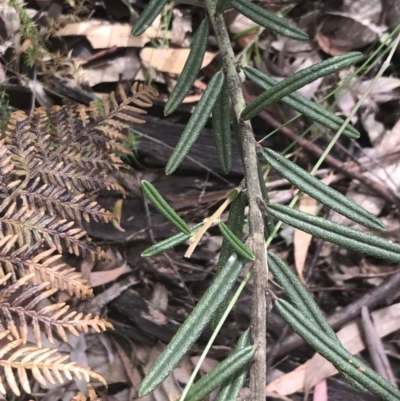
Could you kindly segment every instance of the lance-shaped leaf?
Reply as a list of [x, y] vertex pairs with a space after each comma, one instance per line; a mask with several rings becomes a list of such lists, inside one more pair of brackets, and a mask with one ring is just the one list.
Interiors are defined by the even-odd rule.
[[[240, 237], [242, 234], [244, 223], [246, 200], [247, 200], [246, 195], [241, 191], [232, 202], [230, 205], [228, 221], [227, 222], [227, 226], [236, 237]], [[217, 270], [218, 271], [223, 267], [229, 258], [229, 257], [234, 251], [232, 247], [228, 241], [224, 239], [222, 245], [220, 252]]]
[[143, 191], [147, 197], [156, 209], [169, 221], [182, 232], [190, 236], [191, 235], [191, 231], [189, 227], [181, 218], [171, 207], [152, 184], [146, 180], [142, 180], [141, 185]]
[[295, 210], [286, 206], [272, 203], [268, 205], [268, 212], [273, 216], [285, 223], [315, 236], [352, 250], [373, 256], [382, 259], [394, 262], [400, 262], [400, 245], [379, 237], [366, 233], [335, 223], [328, 220]]
[[225, 240], [229, 243], [237, 254], [248, 260], [253, 260], [256, 258], [255, 257], [252, 251], [244, 244], [241, 241], [227, 226], [225, 223], [221, 222], [218, 225], [218, 227]]
[[[288, 296], [293, 306], [294, 306], [311, 322], [315, 323], [316, 326], [319, 326], [324, 333], [335, 341], [341, 346], [340, 342], [334, 331], [330, 326], [328, 322], [316, 303], [309, 294], [293, 271], [276, 255], [268, 252], [268, 266], [274, 275], [277, 282], [281, 285]], [[356, 388], [361, 391], [365, 391], [365, 388], [344, 372], [342, 372], [347, 381]]]
[[237, 146], [242, 163], [243, 163], [244, 157], [243, 144], [241, 134], [241, 127], [239, 123], [235, 117], [233, 120], [233, 134], [235, 138]]
[[268, 11], [254, 2], [249, 0], [232, 0], [232, 6], [239, 12], [251, 20], [264, 27], [284, 36], [299, 40], [308, 40], [309, 36], [302, 30], [296, 26]]
[[238, 258], [234, 253], [223, 268], [216, 277], [214, 281], [202, 298], [164, 350], [142, 382], [139, 393], [141, 397], [152, 392], [170, 373], [179, 363], [180, 361], [199, 337], [210, 321], [218, 306], [225, 298], [233, 286], [245, 262], [242, 258]]
[[[228, 219], [227, 226], [236, 237], [241, 237], [243, 231], [245, 212], [246, 203], [247, 199], [245, 194], [241, 191], [232, 202], [230, 206]], [[217, 268], [218, 273], [226, 263], [231, 255], [234, 251], [233, 247], [230, 244], [226, 239], [224, 239], [220, 250], [218, 263]], [[220, 305], [217, 310], [212, 320], [212, 327], [216, 327], [227, 307], [229, 298], [229, 293], [226, 298]]]
[[194, 232], [198, 231], [202, 227], [204, 223], [199, 223], [190, 229], [191, 233], [190, 235], [185, 233], [179, 233], [175, 235], [157, 243], [151, 246], [142, 252], [141, 257], [151, 257], [159, 254], [173, 248], [178, 245], [189, 239]]
[[218, 162], [225, 175], [229, 173], [231, 166], [231, 146], [230, 113], [229, 92], [226, 79], [212, 111], [212, 130], [217, 153]]
[[220, 363], [191, 387], [186, 397], [186, 401], [198, 401], [202, 400], [215, 389], [223, 383], [230, 377], [240, 370], [244, 366], [248, 364], [253, 357], [254, 353], [254, 348], [250, 345], [239, 351], [235, 352]]
[[164, 109], [164, 115], [167, 116], [176, 110], [181, 104], [183, 100], [192, 87], [196, 79], [201, 68], [205, 53], [209, 34], [209, 26], [208, 19], [204, 18], [192, 40], [190, 52], [183, 69]]
[[148, 4], [145, 8], [136, 22], [132, 30], [132, 35], [137, 36], [141, 35], [143, 33], [148, 29], [155, 19], [160, 13], [165, 5], [166, 5], [168, 0], [150, 0]]
[[222, 71], [218, 71], [211, 79], [203, 95], [195, 109], [180, 138], [166, 166], [166, 175], [172, 174], [175, 171], [186, 156], [193, 145], [199, 136], [209, 117], [212, 109], [222, 88], [225, 78], [225, 77]]
[[[233, 375], [222, 385], [217, 397], [216, 401], [221, 401], [236, 400], [243, 386], [246, 379], [247, 371], [247, 366], [245, 365], [240, 369]], [[239, 351], [250, 345], [250, 331], [248, 330], [243, 333], [239, 339], [236, 347], [235, 352]]]
[[276, 281], [281, 285], [292, 304], [294, 306], [307, 318], [312, 322], [319, 326], [323, 332], [330, 336], [335, 340], [338, 341], [336, 334], [331, 327], [325, 317], [316, 303], [289, 266], [287, 266], [283, 260], [276, 255], [269, 252], [268, 255], [268, 267], [273, 274]]
[[320, 354], [334, 365], [339, 372], [343, 373], [345, 377], [350, 378], [357, 383], [358, 388], [364, 387], [388, 401], [398, 401], [400, 398], [400, 391], [384, 379], [377, 373], [371, 369], [361, 361], [350, 353], [336, 341], [326, 334], [316, 325], [299, 311], [287, 302], [279, 298], [275, 303], [277, 310], [288, 324], [310, 345]]
[[216, 12], [218, 13], [222, 13], [226, 11], [229, 7], [230, 9], [233, 0], [217, 0], [216, 8]]
[[[298, 93], [294, 92], [281, 99], [282, 102], [307, 117], [335, 131], [338, 131], [344, 122], [341, 118], [328, 111], [318, 104], [309, 100]], [[246, 77], [267, 91], [279, 82], [271, 77], [256, 69], [251, 67], [246, 67], [244, 70]], [[360, 137], [360, 133], [355, 128], [348, 124], [343, 134], [349, 138], [356, 139]]]
[[383, 230], [385, 227], [381, 221], [374, 215], [352, 201], [342, 194], [325, 184], [309, 173], [278, 153], [270, 149], [264, 149], [263, 154], [264, 159], [276, 170], [296, 187], [320, 202], [328, 206], [337, 212], [358, 223], [375, 230]]
[[328, 75], [340, 69], [351, 66], [362, 58], [362, 54], [358, 52], [352, 52], [347, 54], [331, 58], [311, 66], [300, 71], [281, 81], [259, 96], [244, 109], [241, 115], [242, 120], [248, 120], [254, 117], [267, 107], [289, 95], [304, 86], [320, 78]]
[[[260, 163], [257, 163], [257, 169], [260, 186], [262, 197], [263, 200], [265, 204], [269, 204], [270, 202], [268, 193], [261, 168]], [[273, 233], [274, 229], [275, 226], [271, 215], [266, 214], [264, 218], [264, 235], [265, 239], [268, 239], [271, 234]]]

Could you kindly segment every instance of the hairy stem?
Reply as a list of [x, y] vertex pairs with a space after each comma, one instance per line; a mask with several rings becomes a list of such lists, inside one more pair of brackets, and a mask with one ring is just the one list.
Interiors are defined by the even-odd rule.
[[207, 7], [219, 46], [224, 69], [226, 74], [230, 95], [237, 120], [241, 128], [241, 140], [243, 145], [244, 172], [249, 205], [249, 221], [251, 240], [251, 247], [255, 257], [253, 268], [253, 291], [251, 329], [255, 353], [250, 372], [250, 388], [253, 401], [265, 401], [266, 375], [266, 300], [265, 295], [267, 280], [267, 270], [266, 249], [264, 239], [264, 224], [262, 212], [259, 207], [257, 200], [261, 200], [262, 196], [258, 176], [256, 143], [250, 121], [241, 121], [240, 116], [246, 105], [235, 63], [234, 55], [226, 25], [223, 16], [215, 12], [216, 0], [206, 0]]

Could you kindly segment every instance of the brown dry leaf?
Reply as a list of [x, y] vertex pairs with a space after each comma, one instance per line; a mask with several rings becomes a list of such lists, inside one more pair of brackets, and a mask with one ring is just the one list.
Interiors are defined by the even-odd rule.
[[117, 82], [121, 79], [130, 81], [135, 80], [143, 80], [144, 76], [138, 55], [138, 49], [127, 49], [124, 56], [115, 57], [111, 60], [105, 60], [93, 67], [88, 68], [84, 70], [88, 84], [92, 86], [105, 82]]
[[[367, 166], [366, 171], [362, 174], [372, 179], [379, 182], [387, 187], [396, 194], [399, 194], [400, 161], [398, 157], [385, 157], [400, 149], [400, 119], [391, 131], [387, 131], [383, 137], [379, 138], [381, 142], [378, 142], [378, 138], [375, 139], [375, 147], [372, 149], [366, 149], [367, 156], [362, 158], [361, 163]], [[359, 182], [353, 179], [345, 196], [375, 215], [379, 215], [385, 205], [385, 200], [368, 192], [359, 190]], [[335, 212], [332, 217], [332, 220], [340, 224], [355, 224]], [[356, 226], [357, 229], [363, 229], [363, 227]]]
[[71, 401], [102, 401], [101, 397], [98, 396], [93, 386], [89, 383], [87, 384], [88, 392], [88, 400], [86, 397], [82, 392], [80, 392], [75, 396], [71, 398]]
[[340, 55], [365, 46], [375, 41], [378, 37], [378, 33], [374, 30], [362, 23], [356, 20], [353, 15], [346, 15], [341, 13], [341, 15], [330, 15], [326, 16], [318, 28], [316, 36], [320, 48], [325, 52], [333, 56]]
[[87, 348], [86, 352], [87, 358], [87, 365], [91, 367], [91, 369], [103, 376], [106, 381], [109, 385], [113, 383], [129, 383], [129, 379], [123, 364], [119, 356], [112, 347], [109, 337], [105, 335], [93, 335], [91, 336], [86, 336]]
[[[304, 389], [310, 389], [322, 380], [336, 374], [337, 372], [333, 365], [317, 353], [314, 357], [294, 370], [280, 377], [267, 385], [267, 391], [272, 391], [282, 395], [289, 395]], [[371, 315], [378, 334], [381, 338], [399, 329], [400, 327], [400, 303], [398, 303], [373, 312]], [[341, 329], [337, 334], [339, 339], [345, 348], [351, 353], [356, 354], [363, 350], [365, 347], [359, 327], [358, 323], [354, 322]]]
[[[190, 49], [184, 48], [153, 49], [149, 47], [142, 49], [140, 54], [141, 58], [144, 63], [160, 72], [168, 73], [177, 75], [181, 73], [184, 66], [189, 55]], [[219, 53], [206, 52], [202, 64], [202, 68], [206, 67], [216, 56]]]
[[80, 391], [77, 395], [72, 398], [71, 397], [71, 401], [86, 401], [86, 399], [85, 395], [81, 392]]
[[116, 349], [124, 367], [127, 375], [132, 386], [131, 395], [131, 399], [135, 399], [137, 396], [137, 392], [141, 383], [142, 379], [140, 374], [137, 368], [135, 368], [130, 358], [126, 354], [122, 348], [115, 339], [111, 339]]
[[[202, 371], [205, 373], [209, 373], [211, 370], [217, 366], [219, 362], [216, 360], [215, 359], [206, 357], [202, 363], [200, 369]], [[199, 361], [200, 357], [201, 356], [193, 356], [195, 357], [191, 357], [191, 362], [196, 366]]]
[[[294, 255], [296, 270], [299, 277], [302, 283], [306, 285], [303, 274], [304, 266], [307, 256], [309, 247], [312, 239], [312, 235], [300, 230], [296, 229], [295, 228], [293, 237], [294, 249]], [[307, 194], [303, 194], [299, 201], [299, 205], [298, 209], [303, 212], [313, 215], [316, 215], [318, 210], [318, 202]]]
[[137, 37], [136, 37], [131, 34], [132, 28], [131, 24], [107, 24], [105, 21], [93, 20], [92, 20], [68, 24], [60, 30], [56, 32], [56, 36], [75, 36], [73, 35], [85, 36], [91, 44], [94, 49], [98, 49], [111, 48], [115, 46], [120, 48], [127, 47], [134, 47], [141, 48], [152, 39], [160, 36], [160, 28], [157, 22], [147, 29], [145, 33]]
[[324, 379], [315, 385], [313, 399], [313, 401], [328, 401], [328, 394], [327, 381]]
[[109, 288], [102, 292], [86, 304], [87, 306], [87, 311], [96, 314], [100, 314], [103, 307], [116, 298], [122, 293], [126, 290], [133, 285], [137, 284], [139, 281], [134, 275], [129, 275], [114, 284]]
[[109, 270], [107, 271], [93, 272], [90, 274], [89, 283], [91, 287], [94, 287], [106, 284], [116, 280], [119, 277], [123, 274], [127, 273], [132, 271], [132, 269], [125, 263], [119, 267], [115, 269]]
[[190, 47], [190, 42], [189, 33], [192, 32], [192, 12], [189, 8], [185, 9], [178, 8], [174, 8], [172, 12], [173, 12], [173, 18], [171, 30], [170, 35], [171, 35], [170, 42], [171, 43], [180, 47]]

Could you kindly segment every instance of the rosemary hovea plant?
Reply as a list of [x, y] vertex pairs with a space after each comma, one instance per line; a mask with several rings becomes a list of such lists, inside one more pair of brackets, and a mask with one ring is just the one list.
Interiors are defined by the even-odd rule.
[[[295, 210], [288, 206], [270, 203], [260, 169], [260, 162], [267, 163], [301, 191], [348, 218], [373, 230], [383, 230], [384, 226], [378, 218], [271, 149], [263, 148], [255, 141], [250, 120], [271, 104], [282, 101], [300, 113], [334, 131], [353, 139], [359, 137], [358, 131], [340, 118], [298, 94], [296, 90], [322, 77], [352, 65], [362, 58], [361, 53], [355, 52], [328, 59], [298, 72], [278, 83], [270, 77], [254, 68], [244, 67], [244, 75], [263, 89], [262, 94], [249, 104], [244, 101], [240, 78], [223, 13], [232, 7], [261, 26], [280, 34], [298, 40], [308, 40], [307, 33], [249, 0], [206, 0], [198, 4], [205, 5], [207, 14], [193, 37], [190, 54], [176, 85], [164, 109], [166, 116], [177, 109], [191, 88], [199, 73], [210, 33], [212, 27], [219, 47], [222, 67], [210, 80], [166, 166], [166, 174], [173, 174], [187, 154], [211, 115], [216, 149], [222, 171], [229, 172], [231, 160], [231, 126], [232, 124], [244, 166], [244, 186], [233, 190], [219, 209], [204, 222], [190, 228], [171, 208], [152, 184], [143, 180], [142, 187], [150, 202], [181, 232], [176, 235], [147, 249], [142, 255], [148, 257], [167, 250], [188, 239], [192, 241], [185, 256], [189, 257], [203, 234], [213, 224], [218, 224], [224, 240], [221, 251], [215, 280], [153, 366], [141, 385], [140, 394], [145, 395], [153, 391], [177, 365], [209, 323], [214, 322], [215, 331], [203, 354], [203, 358], [242, 289], [252, 274], [253, 280], [252, 317], [250, 336], [246, 331], [239, 340], [236, 350], [227, 359], [192, 386], [198, 367], [181, 395], [180, 401], [199, 401], [220, 385], [218, 401], [235, 400], [244, 382], [250, 360], [250, 388], [252, 400], [261, 401], [265, 399], [266, 361], [266, 304], [265, 293], [268, 271], [272, 272], [276, 281], [282, 286], [290, 301], [275, 298], [274, 306], [290, 326], [318, 352], [334, 364], [350, 383], [359, 389], [369, 389], [387, 400], [400, 400], [400, 392], [367, 366], [344, 349], [315, 302], [290, 269], [279, 257], [266, 250], [274, 233], [271, 217], [320, 238], [350, 249], [394, 262], [400, 262], [400, 246], [378, 237]], [[168, 0], [151, 0], [133, 27], [133, 35], [139, 35], [147, 29], [166, 4]], [[227, 301], [231, 290], [247, 260], [253, 265], [229, 305]], [[248, 218], [250, 231], [246, 243], [242, 243], [242, 231], [246, 204], [249, 208]], [[230, 204], [230, 212], [227, 224], [219, 222], [220, 215]], [[231, 120], [231, 106], [234, 112]]]

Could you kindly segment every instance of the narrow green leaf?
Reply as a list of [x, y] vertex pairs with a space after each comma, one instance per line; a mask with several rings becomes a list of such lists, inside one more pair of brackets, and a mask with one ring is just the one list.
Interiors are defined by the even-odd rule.
[[[230, 205], [228, 221], [227, 222], [227, 226], [236, 237], [241, 237], [243, 229], [244, 224], [245, 212], [246, 203], [247, 199], [244, 193], [240, 192], [233, 200]], [[221, 270], [228, 260], [230, 256], [234, 251], [233, 247], [230, 244], [226, 239], [224, 239], [220, 250], [218, 263], [217, 268], [217, 273]], [[211, 326], [216, 327], [218, 323], [225, 311], [227, 307], [229, 298], [229, 293], [226, 297], [221, 303], [212, 319]]]
[[236, 281], [245, 261], [233, 254], [220, 272], [216, 277], [214, 281], [192, 312], [187, 318], [178, 331], [164, 350], [142, 382], [140, 389], [139, 395], [143, 396], [152, 392], [170, 373], [179, 363], [180, 361], [199, 337], [209, 323], [219, 304], [224, 300]]
[[232, 1], [233, 0], [217, 0], [216, 8], [216, 12], [218, 13], [222, 13], [226, 11], [227, 9], [231, 7]]
[[206, 17], [202, 22], [193, 38], [191, 45], [191, 50], [176, 84], [164, 108], [164, 115], [167, 116], [176, 110], [181, 104], [183, 100], [192, 87], [196, 79], [201, 68], [205, 53], [209, 34], [209, 23]]
[[248, 120], [254, 117], [267, 107], [276, 102], [291, 94], [302, 87], [320, 78], [328, 75], [340, 69], [351, 66], [362, 58], [362, 54], [359, 52], [352, 52], [347, 54], [331, 58], [311, 66], [300, 71], [281, 81], [259, 96], [244, 109], [241, 115], [242, 120]]
[[248, 346], [243, 349], [234, 353], [220, 363], [191, 387], [186, 398], [187, 401], [199, 401], [209, 394], [220, 385], [237, 372], [253, 358], [254, 350], [252, 346]]
[[189, 227], [173, 209], [169, 205], [153, 185], [149, 182], [145, 180], [142, 180], [141, 185], [142, 189], [146, 196], [157, 210], [169, 221], [176, 227], [185, 234], [190, 235], [191, 231]]
[[366, 233], [335, 223], [328, 220], [295, 210], [286, 206], [277, 204], [268, 204], [268, 212], [273, 216], [285, 223], [315, 236], [352, 250], [373, 256], [382, 259], [394, 262], [400, 262], [400, 245], [379, 237]]
[[235, 117], [233, 120], [233, 133], [235, 138], [239, 153], [242, 162], [242, 164], [244, 160], [243, 145], [241, 137], [241, 128], [239, 123]]
[[[233, 375], [222, 385], [217, 397], [215, 401], [230, 401], [236, 400], [245, 382], [247, 374], [247, 366], [245, 365]], [[236, 347], [235, 352], [239, 351], [250, 345], [250, 331], [248, 330], [243, 333], [239, 339]]]
[[136, 22], [132, 30], [132, 36], [138, 36], [145, 32], [150, 26], [158, 15], [159, 15], [163, 8], [167, 3], [168, 0], [150, 0], [148, 4], [145, 8]]
[[352, 201], [342, 194], [325, 184], [309, 173], [278, 153], [270, 149], [264, 149], [263, 156], [270, 165], [295, 186], [318, 201], [350, 219], [374, 230], [383, 230], [385, 227], [381, 221], [374, 215]]
[[329, 324], [325, 317], [316, 303], [289, 266], [287, 266], [283, 260], [273, 253], [268, 252], [268, 266], [273, 274], [276, 281], [281, 285], [292, 304], [294, 306], [308, 319], [316, 325], [318, 325], [322, 331], [336, 341], [338, 341], [336, 334]]
[[222, 71], [218, 71], [211, 79], [203, 95], [195, 109], [180, 138], [180, 139], [173, 152], [166, 166], [166, 175], [172, 174], [175, 171], [186, 156], [193, 145], [199, 136], [206, 123], [209, 118], [212, 109], [222, 88], [225, 78], [225, 77]]
[[399, 401], [400, 397], [400, 391], [384, 379], [378, 374], [349, 352], [335, 340], [328, 336], [317, 326], [299, 311], [287, 302], [279, 298], [275, 303], [277, 310], [288, 324], [312, 347], [325, 358], [333, 364], [339, 372], [343, 373], [349, 378], [357, 382], [360, 387], [364, 387], [388, 401]]
[[[236, 237], [241, 237], [243, 230], [245, 213], [246, 201], [247, 199], [245, 194], [242, 192], [230, 203], [229, 215], [227, 223], [227, 226]], [[230, 256], [234, 252], [233, 248], [228, 241], [224, 239], [221, 247], [217, 269], [218, 272], [226, 263]]]
[[299, 40], [308, 40], [309, 36], [302, 30], [296, 26], [268, 11], [254, 2], [249, 0], [232, 0], [232, 6], [239, 12], [251, 20], [264, 27], [284, 36]]
[[[260, 165], [260, 163], [257, 163], [257, 169], [260, 186], [262, 197], [265, 204], [269, 204], [270, 202], [268, 192], [265, 183], [262, 171]], [[268, 239], [271, 234], [273, 233], [274, 229], [274, 224], [272, 216], [266, 215], [264, 218], [264, 235], [265, 239]]]
[[[159, 254], [173, 248], [178, 245], [189, 239], [191, 235], [184, 233], [179, 233], [175, 235], [151, 246], [143, 251], [141, 255], [143, 257], [151, 257]], [[190, 229], [192, 234], [199, 230], [203, 225], [205, 223], [199, 223]]]
[[230, 118], [230, 113], [229, 92], [226, 79], [212, 111], [212, 130], [217, 153], [218, 161], [221, 168], [225, 174], [229, 173], [231, 166], [231, 148], [232, 146], [231, 141]]
[[[323, 108], [322, 106], [309, 100], [298, 93], [294, 92], [281, 99], [281, 101], [300, 113], [324, 126], [328, 127], [334, 131], [338, 131], [344, 122], [341, 118]], [[264, 89], [269, 90], [279, 82], [277, 81], [257, 69], [250, 67], [246, 67], [244, 70], [246, 77]], [[348, 124], [343, 134], [349, 138], [356, 139], [360, 137], [360, 133], [355, 128]]]
[[225, 223], [221, 222], [218, 225], [218, 226], [223, 236], [229, 243], [237, 254], [248, 260], [252, 260], [256, 259], [252, 251], [244, 244], [243, 244], [239, 238], [235, 236], [233, 232], [229, 229]]

